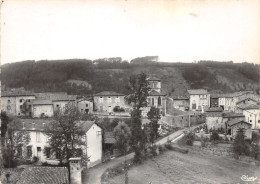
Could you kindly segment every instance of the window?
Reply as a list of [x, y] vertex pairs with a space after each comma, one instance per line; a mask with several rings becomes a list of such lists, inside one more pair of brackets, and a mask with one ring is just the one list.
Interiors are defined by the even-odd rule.
[[88, 107], [88, 104], [86, 104], [86, 107]]
[[37, 147], [37, 152], [41, 152], [41, 147]]
[[46, 157], [49, 158], [50, 158], [51, 152], [51, 148], [46, 148]]
[[30, 99], [28, 99], [27, 102], [30, 102]]
[[57, 103], [56, 107], [58, 108], [59, 106]]
[[20, 103], [24, 102], [22, 101], [24, 100], [20, 99]]
[[31, 157], [32, 155], [32, 147], [31, 146], [27, 146], [27, 157]]
[[81, 157], [83, 154], [83, 152], [81, 148], [77, 148], [76, 151], [76, 157]]
[[162, 105], [161, 104], [161, 97], [158, 97], [158, 106]]
[[8, 99], [8, 103], [11, 103], [10, 99], [9, 101]]
[[96, 135], [98, 136], [102, 134], [101, 131], [96, 131]]
[[20, 105], [20, 110], [24, 109], [23, 108], [23, 105]]
[[154, 105], [154, 98], [152, 98], [152, 105]]
[[22, 156], [22, 146], [20, 146], [22, 145], [18, 146], [17, 151], [17, 156], [20, 157]]
[[116, 97], [115, 100], [116, 103], [120, 103], [120, 98], [118, 97]]
[[112, 102], [111, 97], [108, 97], [108, 103], [111, 103]]
[[103, 103], [103, 98], [101, 96], [99, 99], [99, 103]]
[[41, 132], [36, 132], [36, 142], [41, 142], [40, 133]]
[[249, 121], [252, 122], [252, 120]]

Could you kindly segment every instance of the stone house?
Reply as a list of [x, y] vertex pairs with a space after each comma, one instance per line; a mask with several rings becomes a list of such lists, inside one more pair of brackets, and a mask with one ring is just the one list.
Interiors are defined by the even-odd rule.
[[186, 96], [177, 96], [173, 98], [173, 106], [176, 110], [177, 109], [184, 111], [189, 110], [189, 98]]
[[211, 108], [207, 109], [205, 114], [206, 118], [206, 122], [205, 122], [207, 126], [208, 130], [209, 130], [225, 129], [225, 123], [223, 121], [223, 115], [222, 117], [223, 112], [222, 108], [216, 107]]
[[78, 108], [81, 113], [92, 114], [93, 112], [93, 102], [90, 100], [86, 98], [79, 98], [81, 99], [77, 99], [77, 106]]
[[196, 89], [194, 90], [188, 90], [189, 95], [190, 99], [190, 105], [189, 103], [190, 110], [198, 110], [203, 112], [205, 108], [206, 108], [210, 106], [210, 95], [208, 91], [204, 89]]
[[123, 112], [121, 113], [127, 112], [129, 115], [131, 107], [125, 100], [125, 95], [111, 91], [104, 91], [94, 95], [94, 111], [96, 111], [96, 112], [108, 115], [114, 115], [112, 114]]
[[227, 128], [227, 135], [232, 135], [230, 136], [234, 139], [237, 133], [238, 129], [242, 128], [243, 130], [244, 128], [246, 139], [251, 139], [252, 137], [252, 128], [251, 130], [252, 125], [251, 124], [244, 121], [239, 120], [235, 119], [228, 121], [226, 125], [227, 126], [226, 130]]
[[32, 117], [35, 118], [54, 117], [52, 116], [54, 115], [53, 102], [50, 100], [39, 100], [37, 99], [32, 102]]
[[[1, 109], [2, 111], [6, 111], [7, 113], [12, 114], [18, 116], [31, 116], [32, 112], [31, 113], [31, 108], [32, 102], [35, 98], [35, 96], [33, 92], [23, 90], [19, 89], [14, 89], [10, 91], [3, 91], [1, 94]], [[23, 113], [23, 108], [25, 104], [26, 101], [26, 108], [29, 110], [25, 113]]]

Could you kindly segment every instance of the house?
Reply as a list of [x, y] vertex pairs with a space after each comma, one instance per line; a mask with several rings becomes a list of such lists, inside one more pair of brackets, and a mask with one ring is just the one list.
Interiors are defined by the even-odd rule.
[[90, 100], [86, 98], [79, 98], [81, 99], [77, 99], [77, 105], [80, 112], [83, 113], [89, 114], [93, 113], [93, 102]]
[[1, 109], [2, 111], [6, 111], [7, 113], [12, 114], [18, 116], [31, 116], [32, 113], [31, 110], [32, 101], [35, 99], [35, 96], [33, 92], [27, 91], [20, 89], [13, 89], [10, 91], [2, 91], [1, 96]]
[[177, 96], [173, 98], [173, 106], [176, 110], [177, 109], [184, 111], [189, 109], [189, 98], [186, 96]]
[[32, 117], [35, 118], [52, 117], [53, 117], [54, 114], [53, 103], [51, 100], [41, 100], [35, 99], [32, 103]]
[[125, 95], [111, 91], [104, 91], [94, 95], [94, 110], [95, 112], [107, 115], [111, 115], [117, 113], [123, 113], [125, 112], [129, 114], [131, 107], [125, 100]]
[[242, 91], [238, 92], [224, 94], [220, 94], [219, 97], [219, 106], [220, 106], [226, 111], [236, 112], [236, 106], [240, 104], [245, 102], [246, 103], [246, 100], [250, 99], [252, 100], [247, 101], [247, 102], [251, 102], [255, 101], [259, 102], [259, 96], [257, 95], [252, 91]]
[[97, 124], [93, 121], [81, 121], [80, 120], [79, 125], [86, 133], [86, 135], [87, 157], [89, 157], [88, 167], [92, 167], [102, 162], [102, 128]]
[[195, 110], [204, 111], [204, 109], [210, 106], [210, 95], [208, 91], [204, 89], [197, 89], [193, 90], [188, 90], [189, 95], [190, 99], [190, 105], [189, 105], [191, 110]]
[[41, 167], [37, 166], [39, 167], [16, 168], [5, 168], [2, 170], [1, 177], [1, 181], [0, 183], [5, 184], [56, 184], [69, 184], [69, 173], [67, 168], [65, 167]]
[[230, 136], [234, 139], [237, 133], [238, 129], [242, 128], [243, 130], [244, 128], [246, 139], [251, 139], [252, 137], [252, 132], [251, 128], [252, 126], [251, 124], [244, 121], [238, 120], [236, 119], [232, 119], [234, 120], [231, 120], [226, 123], [227, 135], [232, 135]]
[[210, 107], [219, 107], [219, 99], [220, 95], [218, 94], [210, 94]]
[[[39, 158], [39, 162], [46, 162], [56, 164], [59, 162], [59, 154], [51, 154], [51, 151], [49, 147], [48, 140], [48, 136], [45, 131], [45, 127], [49, 125], [53, 120], [49, 119], [21, 119], [22, 125], [18, 131], [25, 131], [29, 133], [30, 137], [30, 141], [28, 145], [23, 149], [27, 150], [20, 150], [23, 157], [27, 159], [31, 159], [35, 156]], [[101, 162], [102, 156], [102, 128], [93, 121], [79, 121], [78, 123], [81, 128], [87, 133], [82, 137], [82, 141], [86, 141], [86, 144], [79, 147], [82, 153], [83, 158], [86, 154], [89, 158], [88, 166], [91, 167]], [[45, 153], [44, 151], [45, 148]]]
[[251, 124], [252, 125], [252, 129], [260, 129], [260, 107], [259, 105], [251, 104], [240, 104], [242, 105], [238, 106], [238, 109], [240, 109], [245, 117], [245, 120], [246, 122]]
[[226, 129], [225, 128], [225, 123], [223, 121], [223, 115], [222, 117], [223, 111], [221, 107], [213, 107], [208, 109], [207, 109], [205, 114], [206, 116], [206, 122], [205, 122], [207, 126], [208, 130]]

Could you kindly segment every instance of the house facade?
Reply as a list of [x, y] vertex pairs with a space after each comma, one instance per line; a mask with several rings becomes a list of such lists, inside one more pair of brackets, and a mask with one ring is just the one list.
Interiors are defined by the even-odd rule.
[[94, 111], [107, 115], [113, 115], [113, 114], [122, 112], [123, 113], [129, 113], [131, 108], [131, 106], [127, 104], [127, 103], [125, 100], [125, 95], [111, 91], [103, 91], [105, 92], [101, 92], [94, 95]]
[[[31, 108], [32, 102], [35, 98], [35, 96], [32, 92], [23, 90], [14, 90], [16, 89], [9, 91], [3, 91], [1, 94], [1, 110], [8, 112], [6, 113], [12, 114], [18, 116], [31, 116], [32, 113]], [[27, 109], [26, 112], [22, 109], [26, 108]]]
[[207, 126], [208, 130], [226, 129], [225, 128], [225, 124], [223, 120], [223, 115], [222, 117], [223, 112], [222, 108], [218, 107], [215, 107], [207, 109], [205, 114], [206, 116], [206, 122], [205, 122]]
[[251, 126], [252, 126], [251, 124], [244, 121], [236, 120], [232, 120], [227, 122], [227, 135], [232, 135], [230, 136], [234, 139], [237, 133], [240, 128], [244, 129], [245, 134], [245, 138], [247, 139], [251, 139], [252, 137], [252, 131]]
[[93, 102], [85, 98], [82, 98], [77, 100], [77, 105], [80, 112], [84, 114], [92, 114], [93, 112]]
[[249, 105], [242, 107], [237, 108], [240, 109], [245, 117], [245, 122], [250, 123], [252, 125], [252, 129], [260, 129], [260, 106], [258, 105], [249, 104]]
[[210, 106], [210, 95], [208, 91], [204, 89], [197, 89], [193, 90], [188, 90], [189, 95], [190, 99], [190, 104], [189, 106], [190, 110], [195, 110], [204, 111], [204, 109]]
[[173, 106], [176, 110], [177, 109], [184, 111], [189, 109], [189, 98], [185, 96], [176, 96], [178, 97], [174, 97], [173, 100]]
[[54, 117], [52, 116], [54, 115], [53, 102], [50, 100], [37, 100], [37, 99], [32, 102], [32, 117], [35, 118]]

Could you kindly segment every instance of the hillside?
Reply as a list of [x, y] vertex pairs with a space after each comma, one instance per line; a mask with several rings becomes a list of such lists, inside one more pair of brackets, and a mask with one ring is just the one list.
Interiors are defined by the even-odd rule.
[[[217, 92], [230, 92], [244, 90], [255, 90], [259, 89], [259, 65], [245, 63], [239, 64], [231, 62], [224, 62], [202, 61], [195, 63], [175, 63], [149, 62], [142, 63], [132, 62], [128, 63], [120, 58], [111, 58], [109, 59], [99, 59], [94, 61], [82, 59], [61, 60], [47, 61], [26, 61], [3, 65], [1, 68], [2, 72], [1, 79], [3, 85], [7, 88], [13, 88], [24, 87], [28, 90], [33, 90], [36, 92], [58, 92], [63, 91], [72, 94], [85, 95], [100, 92], [106, 90], [110, 90], [126, 94], [128, 93], [127, 84], [130, 76], [141, 72], [156, 76], [162, 80], [162, 88], [171, 96], [185, 94], [187, 89], [196, 88], [206, 88], [210, 91]], [[66, 82], [68, 81], [79, 81], [88, 85], [79, 85], [74, 82]]]

